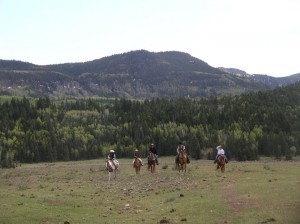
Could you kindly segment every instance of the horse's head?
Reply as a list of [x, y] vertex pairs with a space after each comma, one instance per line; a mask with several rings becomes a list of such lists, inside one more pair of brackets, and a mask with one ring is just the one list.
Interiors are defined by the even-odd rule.
[[150, 151], [149, 156], [150, 161], [151, 160], [155, 160], [155, 158], [154, 153]]
[[186, 153], [185, 149], [182, 149], [182, 147], [179, 151], [179, 157], [186, 157]]
[[221, 171], [224, 172], [225, 172], [225, 159], [224, 155], [220, 155], [218, 156], [217, 165], [217, 169], [221, 168]]
[[109, 172], [112, 172], [116, 170], [116, 168], [117, 170], [119, 166], [119, 162], [117, 160], [111, 161], [113, 160], [108, 160], [106, 163], [106, 167]]
[[106, 168], [109, 172], [113, 172], [114, 168], [111, 163], [111, 160], [107, 160], [109, 161], [106, 161]]
[[221, 164], [225, 163], [225, 159], [224, 155], [219, 155], [218, 158], [218, 162]]

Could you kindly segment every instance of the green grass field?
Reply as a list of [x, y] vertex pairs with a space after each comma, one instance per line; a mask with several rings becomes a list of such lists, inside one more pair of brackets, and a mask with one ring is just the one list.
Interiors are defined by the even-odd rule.
[[132, 165], [132, 159], [119, 159], [120, 169], [116, 179], [109, 185], [107, 172], [104, 166], [104, 159], [87, 161], [29, 164], [24, 164], [14, 169], [0, 169], [0, 223], [48, 223], [79, 223], [145, 223], [149, 224], [162, 223], [217, 223], [284, 223], [300, 223], [300, 161], [291, 162], [266, 160], [255, 162], [231, 162], [227, 164], [225, 173], [221, 173], [215, 170], [215, 165], [210, 161], [205, 160], [193, 161], [189, 164], [186, 175], [174, 169], [174, 158], [168, 157], [160, 159], [160, 164], [154, 174], [148, 173], [146, 166], [142, 167], [141, 174], [136, 175]]

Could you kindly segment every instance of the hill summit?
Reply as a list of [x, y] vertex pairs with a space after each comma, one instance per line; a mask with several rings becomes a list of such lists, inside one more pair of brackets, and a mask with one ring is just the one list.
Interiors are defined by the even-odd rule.
[[259, 81], [250, 78], [229, 73], [228, 71], [215, 68], [205, 62], [186, 53], [175, 51], [171, 51], [154, 53], [144, 50], [138, 50], [106, 57], [82, 63], [70, 63], [40, 66], [25, 62], [15, 61], [0, 60], [0, 94], [11, 95], [40, 96], [46, 96], [62, 98], [69, 97], [90, 97], [94, 96], [103, 97], [121, 97], [135, 99], [141, 99], [157, 97], [175, 98], [180, 97], [189, 97], [193, 98], [224, 95], [234, 95], [252, 91], [264, 90], [272, 87]]

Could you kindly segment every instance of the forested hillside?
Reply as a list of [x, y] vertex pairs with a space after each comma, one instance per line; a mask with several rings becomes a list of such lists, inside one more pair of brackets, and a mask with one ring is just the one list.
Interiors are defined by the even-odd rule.
[[300, 82], [282, 88], [278, 88], [271, 91], [246, 94], [238, 96], [201, 99], [193, 100], [184, 98], [174, 99], [161, 99], [157, 98], [143, 101], [135, 101], [124, 99], [109, 100], [99, 99], [89, 99], [56, 101], [45, 98], [34, 99], [28, 98], [1, 98], [0, 105], [0, 155], [2, 167], [10, 167], [16, 159], [22, 162], [62, 161], [92, 159], [106, 155], [109, 149], [116, 149], [117, 157], [132, 157], [135, 148], [139, 148], [145, 157], [150, 143], [155, 143], [160, 156], [175, 155], [177, 143], [181, 141], [185, 143], [188, 151], [192, 157], [196, 159], [213, 157], [216, 145], [223, 144], [229, 158], [239, 160], [256, 160], [262, 155], [290, 159], [297, 153], [299, 154], [300, 138]]
[[209, 65], [205, 62], [186, 53], [173, 51], [153, 53], [143, 50], [114, 55], [82, 63], [70, 63], [42, 66], [24, 62], [0, 60], [0, 95], [35, 97], [48, 97], [58, 99], [68, 99], [76, 97], [107, 97], [133, 99], [137, 99], [141, 100], [155, 98], [178, 98], [182, 97], [199, 98], [214, 96], [237, 95], [244, 93], [262, 91], [293, 83], [300, 79], [300, 74], [289, 77], [278, 78], [267, 76], [239, 76], [226, 72], [231, 70], [222, 71]]

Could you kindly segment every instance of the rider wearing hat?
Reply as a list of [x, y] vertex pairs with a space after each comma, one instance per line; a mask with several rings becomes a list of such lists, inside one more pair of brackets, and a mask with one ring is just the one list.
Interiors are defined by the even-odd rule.
[[111, 160], [115, 160], [116, 158], [115, 151], [114, 150], [110, 150], [108, 155], [108, 159]]
[[[140, 153], [138, 149], [135, 149], [134, 154], [134, 158], [137, 158], [140, 162], [142, 167], [143, 165]], [[133, 163], [134, 165], [134, 161], [133, 159]]]
[[116, 168], [117, 170], [118, 168], [115, 163], [114, 160], [116, 160], [115, 150], [114, 152], [114, 150], [110, 150], [108, 156], [108, 158], [113, 164]]
[[110, 160], [117, 170], [118, 168], [118, 161], [116, 159], [116, 155], [115, 150], [111, 149], [111, 151], [110, 149], [107, 157], [109, 161]]
[[[159, 165], [158, 160], [158, 156], [156, 148], [155, 149], [153, 142], [150, 146], [149, 150], [149, 154], [151, 151], [154, 155], [155, 157], [156, 164]], [[149, 155], [148, 156], [148, 162], [149, 160]]]
[[215, 164], [217, 161], [219, 156], [222, 155], [224, 156], [226, 164], [227, 162], [228, 164], [228, 160], [225, 154], [225, 152], [221, 145], [217, 146], [216, 148], [218, 151], [214, 161]]
[[[181, 150], [185, 152], [186, 154], [187, 152], [185, 146], [182, 142], [179, 142], [178, 145], [177, 150], [176, 148], [177, 154], [175, 160], [178, 165], [179, 162], [179, 153]], [[189, 157], [187, 155], [187, 163], [190, 163]]]

